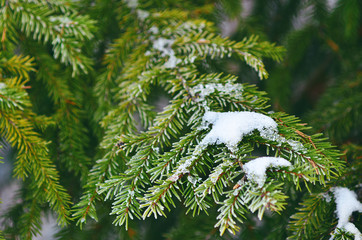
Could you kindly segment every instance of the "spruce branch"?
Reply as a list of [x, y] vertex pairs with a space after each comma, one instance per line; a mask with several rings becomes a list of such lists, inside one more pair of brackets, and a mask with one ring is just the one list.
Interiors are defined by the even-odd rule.
[[327, 206], [331, 203], [328, 203], [326, 198], [321, 194], [314, 194], [306, 199], [301, 205], [302, 206], [296, 214], [292, 216], [292, 220], [289, 226], [289, 230], [294, 233], [287, 239], [300, 239], [304, 236], [312, 236], [317, 237], [326, 232], [324, 228], [330, 228], [326, 221], [330, 219], [332, 213], [331, 210], [332, 208]]
[[0, 68], [2, 68], [5, 73], [8, 72], [11, 74], [14, 74], [19, 76], [25, 79], [29, 79], [29, 77], [28, 73], [35, 70], [33, 61], [34, 59], [29, 56], [24, 57], [20, 55], [20, 56], [15, 55], [9, 59], [7, 58], [2, 58], [0, 61]]
[[[50, 207], [58, 214], [58, 221], [60, 225], [66, 225], [70, 218], [69, 206], [70, 204], [70, 197], [66, 191], [59, 183], [59, 175], [50, 159], [48, 152], [48, 143], [41, 139], [39, 134], [34, 130], [34, 123], [41, 121], [43, 120], [29, 110], [31, 106], [28, 95], [25, 91], [24, 86], [26, 82], [21, 80], [21, 78], [14, 78], [12, 79], [5, 79], [5, 83], [2, 83], [1, 93], [0, 116], [1, 135], [17, 150], [17, 159], [14, 170], [15, 176], [23, 178], [30, 177], [37, 188], [42, 190], [38, 194], [44, 201], [49, 203]], [[40, 207], [33, 204], [31, 208], [34, 209]], [[29, 230], [26, 234], [36, 233], [32, 230]], [[34, 230], [40, 228], [35, 226]], [[33, 226], [33, 223], [28, 226]]]
[[31, 240], [33, 236], [39, 235], [40, 234], [41, 226], [42, 223], [40, 214], [41, 212], [40, 205], [41, 205], [36, 197], [33, 200], [24, 207], [27, 211], [26, 213], [21, 216], [20, 221], [20, 225], [26, 227], [21, 229], [21, 233], [20, 234], [23, 239]]
[[19, 110], [24, 111], [27, 107], [31, 106], [31, 104], [26, 93], [23, 88], [23, 84], [24, 82], [20, 79], [22, 78], [15, 78], [11, 79], [6, 79], [5, 82], [1, 82], [0, 93], [0, 100], [1, 108], [5, 111], [10, 111]]
[[[237, 56], [254, 69], [262, 80], [268, 76], [263, 60], [264, 56], [280, 62], [284, 50], [271, 43], [261, 41], [254, 35], [238, 42], [218, 36], [212, 23], [201, 19], [192, 19], [190, 13], [177, 10], [160, 12], [155, 11], [142, 4], [138, 5], [134, 2], [126, 2], [120, 16], [121, 22], [127, 22], [122, 28], [123, 34], [115, 39], [105, 52], [102, 72], [96, 79], [97, 96], [102, 97], [95, 119], [100, 120], [105, 131], [101, 146], [102, 156], [90, 171], [81, 201], [75, 206], [74, 215], [82, 227], [88, 215], [97, 220], [96, 205], [97, 200], [111, 201], [113, 205], [111, 213], [116, 215], [113, 224], [128, 227], [132, 219], [165, 216], [177, 206], [176, 199], [184, 204], [187, 213], [192, 212], [194, 216], [218, 205], [220, 211], [216, 225], [222, 234], [227, 230], [235, 234], [249, 212], [254, 213], [261, 219], [267, 209], [279, 213], [285, 209], [287, 199], [286, 190], [300, 190], [305, 187], [312, 192], [310, 183], [324, 186], [330, 181], [339, 177], [344, 164], [340, 159], [340, 153], [320, 135], [307, 135], [308, 128], [295, 117], [282, 113], [269, 112], [268, 98], [253, 86], [239, 83], [236, 76], [212, 72], [210, 67], [202, 68], [208, 61], [224, 59]], [[256, 127], [241, 133], [241, 137], [231, 143], [215, 135], [218, 120], [207, 120], [211, 116], [227, 116], [226, 114], [251, 117], [258, 116], [271, 122], [268, 126]], [[163, 89], [169, 99], [166, 106], [157, 114], [152, 107], [152, 91], [158, 88]], [[271, 161], [259, 175], [259, 180], [245, 167], [254, 164], [261, 154]]]
[[6, 113], [1, 110], [1, 123], [2, 129], [1, 134], [11, 143], [13, 147], [17, 147], [18, 151], [17, 159], [14, 171], [17, 177], [26, 177], [31, 173], [38, 188], [43, 190], [42, 195], [52, 208], [59, 215], [58, 221], [60, 225], [66, 225], [68, 222], [70, 213], [69, 211], [70, 197], [59, 183], [59, 177], [54, 165], [50, 160], [47, 151], [47, 143], [40, 139], [37, 133], [32, 130], [32, 124], [25, 119], [21, 118], [20, 114], [15, 115], [11, 113]]
[[108, 179], [109, 179], [119, 171], [119, 168], [124, 169], [124, 161], [122, 164], [122, 159], [124, 160], [125, 156], [117, 147], [117, 139], [113, 136], [134, 132], [136, 129], [135, 122], [132, 114], [136, 111], [136, 107], [138, 103], [136, 98], [127, 102], [121, 103], [118, 109], [114, 109], [105, 116], [102, 122], [103, 126], [113, 126], [107, 130], [104, 138], [100, 145], [105, 151], [103, 158], [99, 159], [89, 172], [87, 183], [84, 187], [85, 191], [82, 196], [80, 202], [75, 205], [73, 216], [77, 219], [77, 225], [83, 226], [81, 225], [85, 222], [88, 215], [97, 221], [96, 206], [96, 200], [100, 200], [100, 197], [97, 192], [98, 190], [98, 185], [102, 184]]
[[[34, 40], [40, 41], [44, 43], [51, 43], [53, 47], [54, 57], [59, 58], [61, 62], [67, 65], [71, 65], [73, 70], [73, 76], [79, 74], [80, 70], [86, 73], [90, 69], [91, 60], [81, 53], [81, 42], [93, 38], [94, 22], [89, 17], [75, 14], [71, 9], [64, 6], [59, 8], [59, 4], [49, 8], [49, 3], [51, 7], [53, 1], [44, 3], [44, 1], [21, 2], [15, 1], [16, 2], [11, 1], [3, 7], [2, 10], [6, 11], [8, 18], [4, 19], [7, 22], [3, 23], [8, 26], [12, 25], [16, 26], [29, 37], [31, 36]], [[5, 41], [6, 37], [7, 26], [3, 27], [3, 42]], [[67, 11], [67, 15], [57, 16], [57, 10], [61, 12], [63, 11]]]
[[112, 98], [112, 89], [116, 88], [116, 84], [115, 80], [118, 73], [119, 74], [128, 54], [133, 46], [136, 39], [136, 32], [129, 30], [120, 38], [115, 40], [113, 44], [107, 50], [105, 54], [103, 62], [104, 68], [103, 73], [99, 75], [99, 77], [94, 88], [94, 94], [98, 97], [99, 101], [98, 108], [98, 112], [95, 114], [98, 120], [104, 117], [104, 113], [111, 109], [112, 105], [114, 104], [114, 100]]
[[[300, 181], [325, 184], [325, 175], [328, 180], [332, 174], [338, 175], [338, 166], [342, 166], [338, 159], [339, 154], [319, 136], [310, 136], [302, 132], [306, 129], [296, 118], [278, 113], [274, 114], [266, 113], [268, 99], [252, 86], [236, 83], [236, 77], [217, 73], [201, 74], [197, 68], [198, 63], [206, 58], [225, 58], [235, 54], [240, 56], [259, 73], [261, 78], [267, 77], [261, 58], [265, 56], [279, 61], [284, 50], [266, 42], [259, 42], [257, 37], [252, 36], [240, 42], [235, 42], [218, 36], [209, 22], [196, 20], [181, 23], [174, 19], [169, 26], [163, 26], [161, 22], [154, 23], [154, 18], [160, 16], [152, 13], [142, 23], [142, 28], [150, 27], [143, 36], [146, 40], [134, 43], [134, 50], [130, 51], [124, 64], [113, 60], [109, 64], [109, 75], [102, 75], [103, 79], [111, 80], [113, 69], [119, 69], [119, 64], [123, 65], [120, 77], [113, 79], [118, 85], [112, 101], [119, 102], [118, 106], [103, 119], [102, 126], [108, 129], [102, 146], [118, 146], [126, 167], [123, 171], [115, 170], [115, 174], [97, 181], [98, 193], [104, 196], [106, 200], [114, 198], [112, 214], [116, 215], [115, 224], [128, 226], [129, 219], [161, 215], [166, 216], [166, 210], [171, 212], [171, 206], [176, 206], [175, 200], [185, 198], [184, 204], [194, 215], [207, 210], [214, 202], [220, 204], [222, 213], [216, 226], [220, 226], [221, 235], [227, 229], [233, 233], [239, 228], [235, 220], [241, 221], [247, 210], [253, 212], [257, 211], [260, 219], [267, 209], [278, 212], [284, 209], [286, 197], [282, 192], [283, 181], [290, 181], [296, 189], [300, 189]], [[238, 151], [230, 153], [225, 147], [211, 147], [201, 143], [208, 127], [203, 121], [203, 116], [210, 110], [219, 112], [236, 111], [256, 112], [265, 115], [270, 115], [278, 125], [278, 132], [265, 133], [256, 131], [250, 133], [237, 147]], [[293, 162], [293, 168], [267, 171], [265, 186], [256, 185], [251, 178], [246, 178], [243, 165], [248, 162], [260, 145], [264, 145], [268, 156], [281, 156]], [[147, 122], [144, 116], [152, 113], [146, 103], [153, 85], [160, 86], [166, 90], [172, 99], [166, 107], [146, 124], [147, 130], [140, 132], [136, 129], [124, 127], [120, 128], [113, 124], [117, 116], [124, 121], [134, 120], [133, 115], [138, 107], [142, 122]], [[127, 48], [124, 41], [117, 40], [122, 48]], [[117, 145], [111, 138], [112, 134], [118, 138]], [[238, 197], [239, 191], [243, 191], [242, 198]], [[214, 196], [211, 200], [208, 196], [209, 192]], [[126, 30], [125, 39], [130, 37]], [[218, 201], [225, 198], [224, 202]]]
[[75, 96], [78, 94], [75, 89], [71, 89], [70, 84], [64, 79], [72, 79], [68, 74], [60, 74], [59, 64], [48, 56], [44, 54], [37, 58], [38, 71], [37, 80], [42, 82], [47, 90], [49, 96], [56, 107], [56, 110], [53, 116], [57, 123], [56, 125], [59, 130], [59, 159], [66, 164], [67, 169], [81, 175], [83, 179], [88, 172], [88, 167], [90, 163], [90, 160], [85, 151], [85, 147], [89, 139], [87, 130], [82, 122], [85, 118], [85, 114], [79, 101]]

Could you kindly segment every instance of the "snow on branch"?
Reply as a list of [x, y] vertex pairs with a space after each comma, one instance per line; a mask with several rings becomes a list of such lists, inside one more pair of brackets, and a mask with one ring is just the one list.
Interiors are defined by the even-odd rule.
[[175, 54], [174, 50], [171, 47], [174, 42], [175, 41], [171, 39], [159, 38], [153, 42], [153, 48], [160, 51], [162, 57], [169, 56], [169, 59], [165, 63], [163, 66], [166, 68], [175, 68], [177, 64], [181, 62], [181, 60], [176, 57]]
[[263, 186], [266, 180], [266, 172], [267, 168], [274, 167], [272, 168], [286, 167], [290, 167], [291, 163], [283, 158], [271, 157], [260, 157], [246, 163], [243, 167], [243, 169], [245, 172], [248, 179], [258, 184], [259, 188]]
[[199, 98], [195, 101], [199, 102], [203, 102], [207, 96], [208, 96], [216, 91], [234, 97], [240, 97], [241, 94], [243, 90], [243, 85], [240, 84], [230, 83], [223, 84], [219, 83], [210, 83], [206, 84], [199, 84], [192, 88], [192, 90], [195, 94], [197, 93]]
[[243, 139], [244, 136], [251, 134], [254, 130], [258, 130], [262, 136], [268, 135], [270, 132], [277, 133], [277, 123], [271, 118], [265, 115], [259, 113], [251, 112], [223, 112], [221, 113], [209, 111], [211, 112], [206, 112], [203, 118], [203, 128], [206, 128], [208, 123], [213, 124], [211, 131], [207, 134], [200, 144], [201, 145], [220, 144], [224, 143], [230, 150], [234, 150], [239, 142]]
[[362, 203], [358, 201], [356, 193], [344, 187], [336, 187], [332, 190], [333, 192], [335, 197], [336, 207], [336, 212], [338, 220], [337, 228], [342, 228], [351, 233], [355, 235], [355, 240], [362, 240], [362, 235], [353, 223], [349, 222], [350, 217], [354, 211], [362, 212]]

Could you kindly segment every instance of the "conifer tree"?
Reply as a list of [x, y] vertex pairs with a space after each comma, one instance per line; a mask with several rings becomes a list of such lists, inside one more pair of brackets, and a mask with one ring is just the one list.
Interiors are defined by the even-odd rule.
[[[308, 50], [308, 40], [298, 56], [295, 48], [304, 32], [322, 25], [330, 26], [330, 32], [321, 38], [337, 53], [343, 44], [354, 43], [352, 51], [358, 49], [360, 36], [354, 33], [360, 26], [356, 17], [358, 1], [340, 1], [331, 13], [327, 13], [325, 1], [312, 2], [316, 21], [298, 31], [291, 31], [291, 26], [256, 32], [248, 29], [235, 33], [234, 39], [222, 36], [217, 28], [214, 12], [236, 19], [246, 25], [264, 26], [262, 20], [252, 21], [239, 17], [242, 7], [239, 1], [177, 1], [135, 0], [113, 1], [0, 0], [0, 29], [1, 39], [0, 66], [0, 131], [4, 147], [8, 142], [15, 152], [13, 176], [22, 180], [17, 197], [21, 202], [12, 206], [2, 217], [3, 232], [6, 239], [32, 239], [41, 232], [43, 216], [49, 213], [56, 216], [59, 229], [55, 239], [240, 239], [343, 239], [358, 239], [361, 235], [359, 227], [362, 205], [358, 200], [361, 147], [358, 138], [361, 107], [361, 80], [356, 59], [341, 61], [337, 84], [326, 91], [312, 111], [300, 116], [314, 125], [313, 129], [296, 117], [281, 110], [289, 110], [294, 114], [300, 113], [287, 103], [289, 76]], [[271, 1], [279, 4], [270, 11], [262, 1], [255, 1], [253, 16], [286, 12], [289, 19], [302, 5], [301, 1]], [[336, 43], [332, 26], [341, 14], [345, 20], [345, 36]], [[255, 75], [266, 86], [267, 94], [248, 82]], [[231, 74], [225, 65], [241, 64], [242, 74]], [[289, 39], [287, 50], [272, 42], [282, 43], [285, 36]]]

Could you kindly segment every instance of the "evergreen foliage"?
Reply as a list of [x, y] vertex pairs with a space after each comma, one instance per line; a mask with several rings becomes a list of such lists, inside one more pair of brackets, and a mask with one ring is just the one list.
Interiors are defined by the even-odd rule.
[[[360, 135], [361, 92], [360, 55], [349, 58], [353, 51], [360, 52], [360, 2], [340, 0], [331, 10], [326, 1], [308, 1], [306, 6], [312, 9], [310, 21], [297, 31], [293, 31], [291, 22], [274, 18], [279, 14], [290, 20], [303, 8], [303, 1], [254, 1], [250, 17], [240, 17], [243, 7], [239, 1], [174, 1], [136, 0], [112, 1], [0, 0], [0, 30], [1, 42], [0, 63], [0, 133], [3, 141], [9, 143], [16, 152], [13, 175], [23, 180], [16, 197], [21, 202], [13, 205], [2, 217], [3, 233], [7, 239], [31, 239], [40, 233], [44, 214], [55, 214], [60, 229], [55, 239], [238, 239], [330, 239], [352, 239], [357, 236], [344, 227], [337, 227], [335, 187], [345, 187], [360, 195], [361, 150]], [[276, 124], [277, 128], [257, 127], [246, 133], [235, 146], [222, 140], [205, 141], [217, 124], [206, 119], [208, 113], [238, 112], [257, 113]], [[269, 167], [262, 182], [254, 180], [244, 165], [262, 156], [286, 159], [290, 165]], [[324, 85], [331, 85], [320, 98], [316, 106], [299, 106], [319, 76], [326, 78], [333, 76], [334, 84], [325, 80]], [[230, 38], [220, 35], [215, 18], [232, 18], [242, 25]], [[301, 94], [289, 89], [294, 77], [298, 81], [312, 74]], [[355, 212], [349, 220], [359, 229], [360, 216]], [[312, 124], [313, 129], [292, 114], [297, 114]], [[232, 74], [227, 69], [233, 64], [239, 66]], [[320, 52], [314, 61], [307, 53]], [[256, 81], [267, 93], [247, 81]], [[311, 33], [323, 27], [318, 36]], [[287, 45], [286, 49], [272, 42]], [[340, 29], [344, 29], [343, 36], [339, 36]], [[313, 109], [305, 113], [307, 107]]]

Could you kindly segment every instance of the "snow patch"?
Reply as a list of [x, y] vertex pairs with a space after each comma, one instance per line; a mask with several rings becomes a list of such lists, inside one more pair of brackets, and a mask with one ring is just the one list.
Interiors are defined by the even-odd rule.
[[140, 20], [143, 21], [150, 15], [150, 13], [144, 10], [138, 9], [137, 10], [137, 15]]
[[206, 146], [203, 146], [197, 145], [192, 155], [187, 157], [187, 158], [184, 162], [180, 164], [174, 172], [167, 180], [175, 182], [176, 181], [186, 174], [189, 173], [189, 168], [192, 164], [202, 153]]
[[271, 167], [275, 168], [284, 167], [290, 167], [291, 163], [283, 158], [271, 157], [259, 157], [244, 164], [243, 168], [245, 172], [248, 179], [258, 184], [259, 188], [263, 186], [266, 180], [266, 172], [267, 168]]
[[159, 38], [153, 42], [153, 48], [160, 51], [162, 57], [169, 56], [169, 58], [167, 62], [164, 65], [165, 68], [175, 68], [177, 64], [181, 62], [181, 60], [176, 57], [175, 54], [174, 50], [171, 47], [174, 42], [175, 41], [171, 39]]
[[362, 240], [362, 235], [361, 233], [356, 226], [352, 223], [349, 222], [342, 227], [348, 232], [353, 234], [355, 238], [353, 239], [356, 240]]
[[251, 112], [213, 112], [209, 111], [211, 112], [206, 112], [203, 118], [203, 128], [206, 128], [208, 123], [213, 124], [211, 131], [207, 134], [200, 144], [206, 146], [212, 144], [225, 144], [230, 150], [234, 150], [239, 142], [243, 139], [244, 136], [251, 134], [254, 130], [258, 130], [261, 135], [267, 135], [266, 131], [277, 132], [277, 123], [271, 118], [265, 115], [259, 113]]
[[190, 175], [187, 177], [187, 178], [190, 183], [195, 187], [196, 187], [196, 184], [202, 179], [200, 178], [196, 178]]
[[351, 215], [354, 211], [362, 212], [362, 206], [361, 202], [358, 201], [356, 193], [344, 187], [336, 187], [332, 189], [335, 197], [336, 207], [336, 212], [338, 220], [337, 228], [343, 228], [347, 231], [355, 235], [355, 240], [362, 240], [362, 235], [360, 231], [355, 227], [353, 223], [349, 222], [349, 219]]
[[213, 172], [213, 173], [210, 174], [210, 178], [211, 182], [215, 185], [220, 176], [224, 171], [224, 169], [229, 167], [233, 166], [233, 162], [229, 160], [225, 160], [225, 161], [217, 166]]
[[174, 56], [176, 55], [170, 55], [168, 60], [163, 66], [166, 68], [175, 68], [177, 64], [181, 62], [182, 61]]
[[351, 216], [352, 212], [357, 211], [362, 212], [362, 205], [357, 199], [357, 197], [355, 193], [347, 188], [343, 187], [336, 187], [332, 190], [333, 192], [335, 197], [336, 207], [336, 213], [339, 220], [337, 226], [337, 228], [341, 227], [348, 223], [349, 221], [349, 217]]
[[162, 53], [162, 57], [163, 56], [174, 54], [174, 52], [171, 47], [174, 42], [174, 40], [162, 38], [157, 38], [153, 43], [153, 48], [160, 51]]
[[327, 203], [331, 202], [332, 198], [331, 197], [328, 193], [323, 193], [322, 196]]
[[208, 84], [199, 84], [192, 88], [192, 90], [196, 95], [196, 92], [199, 96], [197, 100], [199, 102], [204, 101], [205, 98], [216, 91], [226, 94], [230, 95], [232, 97], [240, 97], [243, 90], [243, 86], [241, 84], [237, 84], [227, 83], [224, 85], [220, 83], [210, 83]]
[[[48, 19], [52, 22], [59, 22], [59, 24], [55, 26], [56, 30], [59, 31], [61, 31], [63, 27], [68, 28], [70, 28], [68, 27], [76, 25], [79, 23], [75, 21], [66, 16], [52, 16]], [[42, 19], [37, 19], [40, 20]]]
[[139, 7], [138, 6], [138, 0], [125, 0], [128, 7], [132, 9]]
[[159, 33], [159, 30], [156, 26], [152, 26], [149, 30], [150, 33], [155, 35]]
[[203, 22], [196, 24], [194, 22], [188, 21], [190, 22], [185, 22], [179, 26], [176, 30], [176, 33], [181, 36], [183, 35], [187, 35], [190, 31], [195, 31], [201, 33], [203, 32], [206, 26], [204, 22]]
[[286, 139], [278, 134], [278, 132], [271, 129], [265, 131], [260, 133], [260, 137], [261, 136], [265, 139], [272, 141], [277, 142], [277, 146], [281, 146], [283, 143], [287, 143], [291, 148], [294, 151], [298, 153], [304, 153], [304, 154], [308, 152], [306, 148], [303, 145], [303, 144], [297, 141], [290, 139]]

